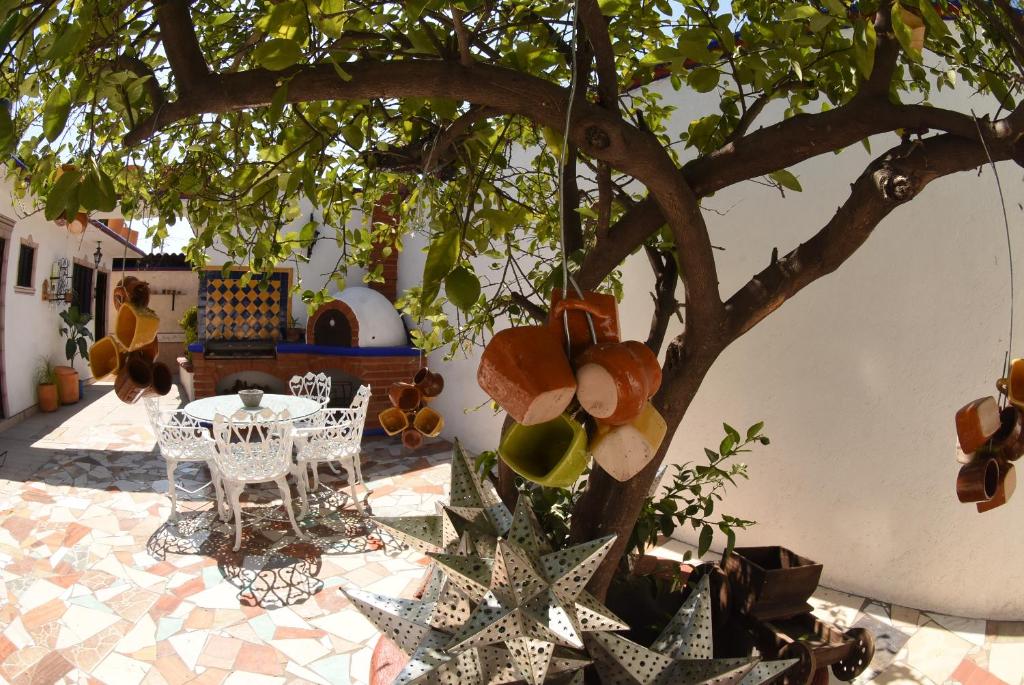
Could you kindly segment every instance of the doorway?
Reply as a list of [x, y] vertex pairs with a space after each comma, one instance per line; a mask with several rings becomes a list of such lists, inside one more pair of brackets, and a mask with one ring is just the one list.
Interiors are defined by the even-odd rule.
[[96, 283], [94, 293], [95, 300], [94, 313], [94, 338], [97, 340], [106, 336], [107, 312], [107, 299], [108, 273], [101, 271], [97, 271], [96, 278]]

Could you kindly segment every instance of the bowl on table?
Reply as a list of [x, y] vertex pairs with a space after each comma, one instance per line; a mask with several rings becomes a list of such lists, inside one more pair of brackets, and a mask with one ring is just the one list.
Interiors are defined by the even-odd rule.
[[238, 391], [238, 395], [241, 399], [243, 404], [246, 408], [259, 408], [264, 391], [257, 389], [246, 389]]

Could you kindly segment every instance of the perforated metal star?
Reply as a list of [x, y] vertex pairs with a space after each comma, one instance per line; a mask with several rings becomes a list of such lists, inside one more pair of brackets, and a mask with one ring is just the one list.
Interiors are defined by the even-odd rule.
[[695, 685], [708, 683], [716, 685], [759, 685], [773, 679], [795, 663], [797, 659], [770, 661], [762, 661], [756, 658], [714, 659], [713, 654], [709, 580], [705, 574], [696, 588], [649, 649], [614, 633], [605, 631], [585, 635], [587, 651], [593, 659], [603, 684], [618, 685]]
[[479, 476], [475, 468], [474, 457], [463, 449], [457, 439], [453, 446], [450, 482], [449, 505], [438, 505], [438, 515], [399, 517], [374, 517], [375, 523], [402, 542], [424, 553], [439, 552], [450, 552], [466, 532], [470, 533], [473, 545], [480, 556], [493, 556], [495, 541], [507, 533], [513, 516], [499, 497], [493, 484]]

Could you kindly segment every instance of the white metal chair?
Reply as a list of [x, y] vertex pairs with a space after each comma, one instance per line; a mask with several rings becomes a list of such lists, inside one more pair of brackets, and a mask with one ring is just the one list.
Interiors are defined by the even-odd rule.
[[223, 520], [227, 521], [227, 510], [217, 466], [214, 459], [216, 448], [215, 443], [206, 430], [197, 420], [180, 410], [160, 412], [157, 405], [154, 412], [151, 407], [147, 402], [147, 410], [150, 414], [162, 458], [166, 461], [168, 484], [168, 496], [171, 501], [172, 519], [177, 517], [176, 502], [176, 491], [180, 488], [191, 495], [208, 487], [210, 482], [194, 490], [189, 490], [177, 484], [174, 477], [177, 465], [181, 462], [205, 462], [210, 470], [212, 484], [215, 490], [218, 513]]
[[216, 446], [214, 458], [235, 518], [235, 551], [240, 550], [242, 523], [240, 496], [246, 485], [273, 482], [277, 484], [292, 527], [300, 538], [305, 538], [298, 525], [292, 510], [290, 490], [286, 479], [292, 467], [291, 453], [293, 430], [288, 411], [277, 414], [268, 409], [257, 412], [242, 409], [228, 417], [218, 414], [214, 417], [213, 430]]
[[[319, 373], [307, 372], [304, 376], [297, 375], [292, 377], [289, 382], [289, 388], [292, 395], [312, 399], [319, 403], [322, 410], [326, 408], [330, 400], [331, 390], [331, 378], [325, 373]], [[294, 420], [293, 425], [297, 428], [302, 428], [320, 425], [322, 418], [322, 411], [310, 417]]]
[[321, 413], [323, 420], [319, 425], [296, 429], [295, 440], [298, 450], [293, 472], [298, 485], [301, 507], [300, 518], [308, 513], [308, 499], [307, 494], [309, 470], [313, 473], [313, 487], [318, 488], [320, 484], [318, 470], [318, 464], [338, 462], [346, 471], [351, 497], [360, 515], [364, 513], [362, 504], [356, 492], [356, 485], [361, 486], [367, 496], [371, 493], [366, 486], [361, 473], [361, 441], [370, 395], [370, 387], [365, 385], [360, 387], [350, 407], [338, 409], [325, 409]]

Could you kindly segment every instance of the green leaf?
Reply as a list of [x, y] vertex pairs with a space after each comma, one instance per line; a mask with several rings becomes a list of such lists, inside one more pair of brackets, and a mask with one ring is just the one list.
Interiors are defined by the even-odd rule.
[[51, 91], [44, 104], [43, 111], [43, 131], [48, 141], [53, 142], [60, 136], [64, 129], [70, 112], [71, 98], [69, 90], [64, 85], [59, 85]]
[[[911, 17], [904, 14], [904, 10], [899, 0], [894, 0], [892, 7], [891, 18], [893, 30], [901, 46], [907, 54], [913, 61], [918, 62], [922, 61], [922, 55], [920, 50], [913, 43], [914, 39], [912, 27], [908, 25], [907, 20], [911, 20]], [[914, 17], [918, 22], [921, 19]]]
[[702, 557], [709, 551], [712, 541], [714, 532], [712, 527], [704, 524], [699, 535], [697, 556]]
[[14, 122], [11, 116], [9, 105], [4, 105], [0, 104], [0, 151], [4, 154], [8, 154], [12, 153], [18, 141], [17, 140]]
[[474, 272], [461, 265], [449, 273], [444, 282], [446, 295], [451, 302], [462, 311], [468, 311], [478, 301], [481, 291], [481, 284]]
[[77, 346], [76, 342], [73, 338], [69, 338], [66, 342], [65, 351], [66, 355], [66, 359], [69, 361], [73, 360], [77, 352]]
[[748, 428], [746, 435], [746, 440], [749, 442], [758, 437], [760, 433], [764, 426], [764, 421], [761, 421], [754, 424]]
[[253, 52], [253, 56], [258, 65], [270, 70], [276, 71], [284, 70], [298, 63], [302, 57], [301, 47], [293, 40], [285, 38], [275, 38], [259, 45]]
[[784, 169], [773, 172], [769, 176], [770, 178], [778, 183], [785, 188], [798, 192], [802, 191], [802, 188], [797, 178], [792, 173]]
[[426, 307], [436, 299], [442, 281], [452, 269], [457, 262], [461, 249], [461, 232], [456, 229], [451, 229], [433, 239], [428, 250], [422, 282], [421, 305]]
[[701, 67], [691, 71], [687, 79], [689, 85], [698, 92], [708, 92], [714, 89], [718, 84], [720, 77], [720, 72], [716, 69], [709, 67]]
[[853, 42], [855, 63], [861, 75], [865, 79], [869, 77], [873, 69], [874, 58], [877, 40], [874, 24], [859, 18], [855, 23]]
[[77, 23], [71, 23], [65, 27], [63, 31], [50, 47], [44, 57], [47, 60], [59, 60], [68, 56], [77, 50], [82, 39], [85, 33], [81, 25]]
[[288, 81], [277, 88], [271, 101], [267, 114], [267, 120], [272, 125], [277, 124], [280, 119], [287, 100], [288, 90]]
[[801, 4], [789, 5], [780, 17], [782, 21], [791, 21], [809, 19], [821, 13], [814, 6]]
[[78, 169], [67, 171], [57, 180], [47, 196], [44, 215], [47, 220], [55, 220], [62, 214], [66, 212], [66, 208], [73, 195], [77, 193], [78, 188], [82, 175]]
[[929, 31], [933, 32], [937, 36], [945, 36], [950, 34], [945, 22], [936, 10], [931, 0], [918, 0], [917, 5]]

